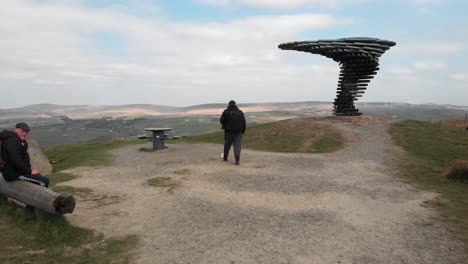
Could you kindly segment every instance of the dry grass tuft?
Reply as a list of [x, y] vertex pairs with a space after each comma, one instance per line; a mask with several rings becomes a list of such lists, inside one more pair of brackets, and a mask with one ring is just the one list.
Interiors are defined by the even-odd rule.
[[174, 174], [189, 174], [191, 172], [190, 169], [184, 168], [182, 169], [178, 169], [174, 171]]
[[451, 164], [449, 168], [445, 171], [444, 176], [446, 178], [450, 180], [454, 180], [459, 181], [466, 183], [468, 183], [468, 161], [466, 160], [457, 160]]
[[148, 184], [152, 186], [159, 187], [168, 187], [168, 192], [173, 193], [176, 188], [180, 186], [180, 182], [172, 179], [171, 177], [157, 177], [148, 180]]
[[435, 122], [436, 124], [440, 124], [450, 126], [456, 127], [467, 128], [467, 124], [465, 120], [465, 118], [459, 118], [457, 119], [449, 119]]
[[155, 151], [151, 148], [148, 148], [142, 147], [138, 150], [144, 152], [153, 152]]

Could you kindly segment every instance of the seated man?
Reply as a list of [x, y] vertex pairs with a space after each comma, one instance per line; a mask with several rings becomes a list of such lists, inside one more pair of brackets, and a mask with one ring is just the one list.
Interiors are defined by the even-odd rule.
[[31, 169], [30, 157], [27, 151], [28, 149], [28, 145], [26, 138], [31, 128], [25, 123], [18, 123], [13, 131], [3, 130], [0, 134], [0, 140], [2, 141], [1, 150], [2, 159], [6, 162], [2, 174], [5, 180], [8, 181], [22, 180], [31, 182], [45, 187], [49, 187], [49, 180], [47, 177], [40, 175], [38, 170]]

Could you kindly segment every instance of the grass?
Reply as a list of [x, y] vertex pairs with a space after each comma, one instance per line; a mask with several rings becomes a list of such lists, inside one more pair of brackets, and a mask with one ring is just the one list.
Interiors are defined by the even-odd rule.
[[182, 169], [178, 169], [174, 171], [174, 174], [188, 174], [192, 171], [190, 169], [184, 168]]
[[180, 183], [178, 181], [174, 180], [170, 177], [157, 177], [155, 178], [149, 179], [147, 182], [149, 185], [157, 187], [169, 187], [168, 191], [171, 192], [173, 192], [175, 188], [179, 186]]
[[87, 188], [81, 188], [73, 187], [65, 185], [59, 185], [57, 184], [61, 183], [75, 179], [78, 177], [74, 175], [69, 173], [58, 172], [54, 172], [46, 176], [50, 179], [50, 184], [49, 188], [50, 188], [55, 191], [83, 197], [93, 195], [93, 191], [91, 189]]
[[436, 201], [430, 203], [438, 210], [440, 219], [449, 224], [450, 229], [462, 240], [468, 245], [468, 184], [461, 181], [448, 180], [447, 175], [457, 170], [460, 166], [458, 160], [468, 161], [468, 131], [461, 128], [426, 122], [414, 121], [404, 121], [391, 124], [390, 131], [395, 142], [406, 151], [398, 160], [398, 164], [406, 180], [422, 188], [440, 193], [440, 198]]
[[458, 127], [463, 128], [468, 128], [468, 120], [465, 120], [465, 118], [458, 118], [456, 119], [450, 119], [441, 121], [437, 121], [438, 124], [442, 124], [450, 126]]
[[79, 166], [95, 166], [106, 165], [110, 163], [112, 159], [112, 156], [109, 150], [126, 145], [148, 143], [137, 139], [133, 140], [118, 140], [94, 143], [74, 144], [62, 145], [46, 150], [45, 154], [54, 166], [54, 172], [59, 172], [66, 169]]
[[112, 160], [112, 154], [108, 151], [122, 146], [134, 144], [146, 144], [146, 142], [137, 139], [133, 140], [117, 140], [104, 142], [62, 145], [46, 150], [44, 153], [53, 165], [53, 173], [47, 176], [50, 178], [51, 185], [51, 189], [62, 192], [85, 197], [92, 197], [89, 199], [100, 200], [106, 200], [106, 197], [98, 197], [91, 189], [85, 188], [78, 188], [62, 185], [58, 186], [56, 184], [74, 179], [76, 176], [68, 173], [64, 173], [61, 171], [71, 168], [81, 166], [100, 166], [109, 164]]
[[73, 226], [63, 219], [51, 223], [39, 222], [34, 218], [33, 213], [8, 202], [4, 199], [0, 199], [0, 231], [2, 235], [0, 242], [0, 263], [10, 263], [14, 264], [31, 263], [128, 263], [130, 256], [128, 252], [136, 246], [138, 240], [136, 236], [130, 236], [118, 238], [104, 239], [102, 235], [89, 230]]
[[75, 179], [76, 177], [75, 175], [67, 173], [60, 172], [56, 172], [49, 175], [47, 175], [50, 180], [50, 183], [52, 187], [54, 187], [59, 183], [64, 182]]
[[457, 160], [451, 164], [444, 174], [444, 177], [448, 179], [448, 180], [457, 181], [465, 183], [468, 183], [468, 160]]
[[148, 184], [152, 186], [161, 187], [169, 187], [177, 185], [177, 181], [171, 179], [173, 178], [169, 177], [157, 177], [149, 180], [148, 179]]
[[139, 151], [146, 152], [154, 152], [154, 149], [153, 148], [149, 148], [143, 147], [139, 149]]
[[[102, 234], [86, 229], [72, 226], [63, 218], [57, 221], [46, 223], [37, 221], [32, 212], [0, 199], [0, 231], [1, 235], [0, 244], [0, 263], [128, 263], [131, 256], [129, 252], [136, 247], [139, 239], [135, 236], [129, 236], [117, 238], [104, 238]], [[88, 144], [82, 144], [64, 145], [49, 149], [45, 153], [54, 166], [54, 172], [48, 175], [51, 181], [51, 189], [84, 197], [93, 201], [98, 205], [115, 202], [119, 198], [95, 195], [90, 188], [74, 188], [69, 186], [57, 185], [57, 183], [64, 182], [74, 179], [74, 175], [61, 172], [66, 169], [78, 166], [96, 166], [108, 164], [112, 159], [109, 150], [129, 144], [138, 144], [143, 142], [136, 140], [103, 142]]]
[[[316, 122], [309, 119], [291, 119], [259, 125], [247, 128], [246, 132], [243, 137], [243, 147], [255, 150], [291, 153], [327, 153], [336, 151], [344, 147], [344, 140], [340, 132], [329, 125]], [[210, 133], [196, 136], [184, 137], [179, 140], [180, 143], [208, 143], [223, 144], [224, 140], [224, 131]]]

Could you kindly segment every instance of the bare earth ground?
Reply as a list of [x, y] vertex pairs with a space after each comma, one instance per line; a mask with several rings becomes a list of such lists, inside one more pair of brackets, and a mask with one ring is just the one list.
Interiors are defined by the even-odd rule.
[[[351, 139], [354, 134], [357, 139], [343, 151], [326, 155], [303, 154], [282, 154], [243, 150], [240, 166], [234, 166], [232, 161], [224, 162], [220, 159], [221, 146], [206, 144], [193, 145], [171, 144], [168, 150], [155, 153], [137, 151], [141, 146], [130, 146], [114, 150], [115, 160], [112, 166], [97, 168], [82, 167], [68, 170], [82, 177], [63, 184], [90, 188], [103, 199], [79, 199], [75, 213], [67, 217], [73, 224], [103, 232], [108, 236], [136, 234], [141, 238], [133, 263], [400, 263], [455, 263], [462, 254], [459, 243], [439, 224], [432, 221], [433, 211], [420, 205], [426, 200], [434, 198], [436, 194], [416, 190], [396, 179], [384, 162], [394, 147], [385, 131], [385, 124], [380, 121], [371, 121], [358, 124], [349, 123], [333, 123], [345, 131]], [[147, 179], [163, 176], [179, 180], [181, 185], [169, 193], [167, 188], [153, 187], [146, 184]]]

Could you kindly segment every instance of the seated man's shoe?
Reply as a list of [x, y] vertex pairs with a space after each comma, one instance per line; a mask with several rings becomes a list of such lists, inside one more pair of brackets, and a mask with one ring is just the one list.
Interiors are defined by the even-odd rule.
[[236, 160], [235, 163], [235, 165], [240, 165], [240, 164], [239, 160]]

